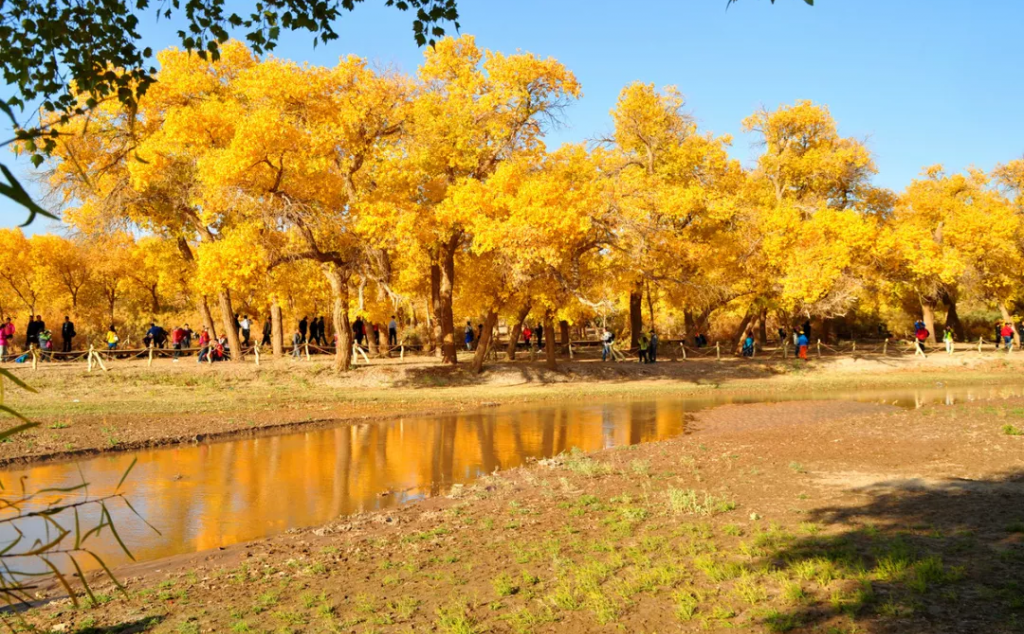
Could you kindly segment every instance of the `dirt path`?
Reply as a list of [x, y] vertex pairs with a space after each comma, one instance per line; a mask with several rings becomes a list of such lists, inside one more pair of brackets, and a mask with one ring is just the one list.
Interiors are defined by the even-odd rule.
[[342, 518], [327, 525], [269, 539], [123, 569], [128, 599], [104, 588], [95, 607], [75, 610], [65, 599], [27, 613], [29, 621], [62, 631], [249, 632], [606, 632], [732, 631], [869, 633], [1020, 632], [1024, 621], [1021, 568], [1024, 563], [1024, 435], [1024, 398], [905, 409], [884, 405], [844, 402], [807, 402], [726, 406], [699, 413], [689, 435], [657, 443], [561, 457], [486, 478], [475, 485], [393, 511]]
[[697, 395], [728, 390], [765, 393], [800, 391], [804, 392], [935, 385], [998, 383], [1017, 379], [1024, 356], [933, 356], [925, 360], [910, 358], [825, 359], [807, 364], [777, 361], [702, 360], [648, 365], [589, 362], [562, 363], [559, 371], [548, 371], [539, 364], [520, 362], [495, 365], [482, 375], [471, 374], [466, 367], [449, 368], [421, 359], [383, 361], [338, 377], [325, 361], [213, 365], [158, 360], [149, 368], [144, 361], [117, 363], [109, 373], [86, 373], [80, 365], [43, 364], [37, 372], [19, 366], [17, 374], [40, 391], [35, 395], [8, 388], [7, 403], [41, 424], [39, 428], [0, 444], [0, 466], [75, 457], [109, 451], [126, 451], [168, 444], [281, 431], [284, 427], [330, 425], [392, 417], [402, 414], [460, 411], [502, 403], [655, 397], [661, 395]]

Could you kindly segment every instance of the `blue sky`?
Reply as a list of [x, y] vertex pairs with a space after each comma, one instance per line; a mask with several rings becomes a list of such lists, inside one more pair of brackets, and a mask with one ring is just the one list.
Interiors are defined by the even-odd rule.
[[[609, 113], [622, 87], [635, 80], [679, 87], [702, 129], [734, 135], [733, 154], [749, 166], [757, 155], [754, 139], [741, 132], [740, 120], [762, 105], [771, 108], [805, 98], [829, 106], [843, 135], [865, 139], [881, 170], [875, 182], [899, 191], [927, 165], [942, 162], [951, 172], [973, 165], [986, 170], [1024, 154], [1024, 66], [1021, 62], [1019, 30], [1024, 23], [1024, 2], [1017, 0], [819, 0], [812, 9], [801, 0], [741, 0], [726, 11], [725, 0], [504, 0], [460, 0], [462, 32], [475, 35], [479, 46], [509, 52], [520, 50], [557, 58], [578, 75], [585, 97], [566, 112], [566, 125], [549, 133], [549, 145], [598, 137], [610, 131]], [[340, 40], [314, 49], [307, 34], [287, 34], [274, 55], [329, 66], [341, 55], [354, 54], [413, 73], [423, 54], [413, 41], [409, 15], [383, 7], [383, 1], [369, 0], [339, 23]], [[144, 43], [156, 49], [175, 44], [176, 21], [160, 23], [148, 13], [143, 19]], [[5, 200], [0, 200], [0, 227], [21, 224], [25, 214]], [[26, 161], [13, 161], [21, 177], [29, 178], [31, 171]], [[46, 231], [47, 223], [37, 222], [31, 230]]]

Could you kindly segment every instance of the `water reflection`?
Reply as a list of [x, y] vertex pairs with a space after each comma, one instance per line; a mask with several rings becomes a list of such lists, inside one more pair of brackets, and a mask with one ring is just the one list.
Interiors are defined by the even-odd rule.
[[[575, 447], [589, 451], [668, 438], [683, 432], [685, 413], [722, 404], [817, 398], [842, 398], [918, 407], [931, 403], [954, 404], [962, 400], [1006, 398], [1022, 394], [1017, 386], [976, 389], [830, 394], [742, 395], [696, 398], [508, 408], [442, 416], [410, 418], [226, 442], [141, 451], [127, 486], [134, 507], [163, 533], [158, 537], [126, 509], [115, 503], [111, 509], [117, 528], [139, 561], [208, 549], [276, 534], [293, 527], [317, 525], [346, 514], [389, 507], [426, 496], [439, 495], [456, 483], [466, 483], [483, 474], [520, 465], [527, 459], [551, 456]], [[27, 490], [74, 485], [84, 477], [94, 497], [112, 492], [134, 455], [99, 456], [79, 463], [46, 464], [2, 475], [6, 485], [24, 478]], [[109, 564], [125, 563], [128, 559], [106, 540], [94, 544]], [[82, 514], [83, 523], [95, 520], [96, 508]], [[0, 529], [0, 543], [13, 537]]]

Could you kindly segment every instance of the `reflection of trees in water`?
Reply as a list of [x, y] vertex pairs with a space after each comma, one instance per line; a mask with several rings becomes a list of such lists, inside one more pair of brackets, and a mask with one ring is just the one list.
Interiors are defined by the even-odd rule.
[[[678, 418], [678, 409], [668, 404], [616, 403], [596, 407], [553, 407], [525, 409], [517, 412], [492, 411], [381, 423], [367, 423], [293, 434], [252, 438], [238, 441], [143, 452], [131, 480], [132, 494], [141, 510], [165, 535], [133, 544], [136, 555], [144, 559], [209, 548], [254, 539], [295, 526], [317, 525], [347, 513], [396, 505], [403, 495], [379, 496], [383, 490], [440, 495], [453, 483], [468, 481], [481, 473], [518, 466], [527, 458], [551, 456], [575, 447], [594, 452], [609, 444], [633, 443], [673, 434], [672, 417]], [[131, 459], [130, 455], [89, 460], [81, 464], [94, 494], [113, 487]], [[32, 481], [58, 484], [79, 481], [76, 465], [41, 465], [28, 471]]]

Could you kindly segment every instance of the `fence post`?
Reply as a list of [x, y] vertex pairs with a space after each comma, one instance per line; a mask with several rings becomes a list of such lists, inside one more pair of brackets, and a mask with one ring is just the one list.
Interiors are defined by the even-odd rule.
[[820, 359], [822, 355], [821, 350], [821, 342], [820, 338], [818, 339], [817, 340], [817, 354]]
[[981, 337], [979, 337], [978, 346], [978, 352], [981, 353], [982, 351], [982, 346], [983, 338]]
[[788, 356], [788, 339], [784, 339], [783, 342], [783, 360], [785, 360]]
[[754, 358], [756, 355], [757, 343], [756, 340], [752, 346], [751, 353], [751, 358]]
[[91, 372], [93, 367], [93, 356], [95, 353], [93, 344], [90, 344], [87, 359], [87, 372]]
[[148, 356], [148, 362], [146, 366], [151, 367], [153, 360], [153, 345], [152, 341], [149, 345]]
[[883, 355], [887, 355], [887, 349], [889, 340], [888, 336], [884, 341], [883, 348]]
[[307, 361], [310, 361], [309, 344], [307, 340], [304, 344], [304, 349], [305, 357]]
[[400, 345], [400, 359], [404, 361], [404, 340]]
[[856, 351], [856, 341], [854, 340], [852, 340], [852, 352], [855, 353]]
[[32, 356], [32, 369], [33, 371], [37, 370], [37, 348], [33, 345], [29, 348]]
[[255, 355], [255, 362], [258, 367], [260, 364], [260, 355], [259, 346], [254, 346], [253, 350]]
[[682, 357], [684, 361], [688, 359], [687, 358], [685, 343], [681, 343], [680, 345], [682, 353]]
[[720, 342], [716, 341], [716, 359], [720, 361], [721, 358], [720, 353]]

